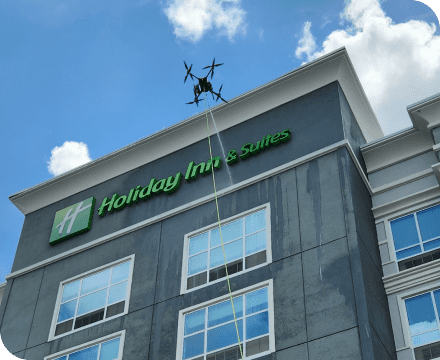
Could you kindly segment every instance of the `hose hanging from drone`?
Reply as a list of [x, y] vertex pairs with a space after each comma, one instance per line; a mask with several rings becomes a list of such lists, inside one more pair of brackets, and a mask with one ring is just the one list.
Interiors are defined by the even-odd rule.
[[[214, 166], [212, 166], [212, 173], [215, 201], [219, 231], [224, 260], [227, 281], [229, 292], [230, 299], [232, 307], [233, 314], [236, 330], [240, 352], [241, 358], [243, 360], [243, 352], [242, 345], [240, 337], [234, 304], [232, 294], [229, 277], [226, 258], [225, 250], [222, 235], [221, 229], [219, 209], [218, 202], [218, 196], [217, 196], [215, 179], [214, 170]], [[205, 112], [207, 123], [207, 128], [208, 140], [211, 164], [213, 164], [212, 150], [211, 145], [210, 139], [209, 122], [206, 104], [206, 94], [204, 91], [204, 98]], [[211, 117], [212, 117], [214, 122], [213, 114], [210, 109]]]

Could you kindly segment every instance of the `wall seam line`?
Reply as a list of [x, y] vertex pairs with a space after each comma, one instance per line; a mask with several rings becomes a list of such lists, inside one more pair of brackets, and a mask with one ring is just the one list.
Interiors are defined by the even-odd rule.
[[[340, 188], [341, 194], [343, 201], [344, 217], [345, 221], [346, 237], [346, 242], [348, 251], [349, 259], [349, 264], [351, 276], [353, 293], [354, 299], [354, 305], [356, 313], [358, 331], [359, 347], [361, 355], [363, 359], [363, 352], [361, 334], [361, 330], [359, 314], [357, 301], [356, 290], [354, 280], [352, 263], [352, 259], [349, 241], [349, 230], [347, 224], [349, 220], [347, 217], [347, 206], [346, 208], [347, 200], [347, 195], [343, 187], [342, 182], [344, 178], [344, 184], [345, 182], [345, 178], [342, 169], [342, 164], [341, 162], [342, 158], [339, 154], [339, 151], [337, 151], [337, 159], [339, 178]], [[352, 196], [350, 196], [350, 200], [352, 200]], [[352, 195], [351, 190], [350, 191], [350, 195]], [[354, 210], [353, 212], [353, 218], [354, 216]], [[356, 235], [358, 233], [355, 231]]]
[[42, 276], [40, 282], [37, 298], [34, 309], [31, 323], [29, 329], [29, 331], [25, 347], [25, 352], [26, 354], [27, 347], [32, 329], [32, 327], [34, 319], [37, 306], [41, 289], [42, 283], [44, 276], [46, 268], [44, 266]]

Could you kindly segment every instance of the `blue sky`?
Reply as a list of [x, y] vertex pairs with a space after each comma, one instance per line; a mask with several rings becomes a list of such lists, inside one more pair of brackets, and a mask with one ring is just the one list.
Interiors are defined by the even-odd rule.
[[232, 0], [94, 0], [0, 0], [0, 95], [1, 145], [4, 152], [0, 192], [0, 284], [10, 271], [24, 217], [8, 199], [11, 194], [45, 181], [62, 172], [107, 154], [197, 113], [201, 108], [184, 104], [193, 99], [191, 81], [183, 85], [184, 71], [183, 60], [194, 65], [194, 74], [204, 74], [201, 68], [211, 63], [214, 57], [225, 64], [217, 69], [212, 83], [216, 90], [223, 83], [222, 97], [230, 99], [280, 76], [319, 56], [345, 45], [375, 112], [386, 134], [411, 126], [405, 106], [440, 92], [440, 36], [438, 19], [428, 6], [412, 0], [353, 0], [349, 1], [301, 0], [294, 1]]

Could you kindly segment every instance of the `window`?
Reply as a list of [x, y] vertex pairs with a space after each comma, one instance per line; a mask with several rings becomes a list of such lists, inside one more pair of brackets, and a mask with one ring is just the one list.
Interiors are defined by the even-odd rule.
[[[257, 266], [271, 262], [270, 239], [270, 213], [268, 204], [226, 220], [221, 223], [221, 230], [225, 252], [228, 272], [230, 276], [238, 273], [247, 271]], [[183, 263], [182, 292], [211, 283], [226, 277], [226, 271], [218, 224], [214, 224], [206, 228], [185, 236], [185, 254]]]
[[125, 330], [88, 343], [45, 357], [44, 360], [122, 360], [123, 346], [125, 335]]
[[134, 255], [130, 257], [71, 279], [65, 281], [60, 284], [60, 289], [55, 313], [50, 334], [53, 334], [49, 340], [80, 329], [98, 322], [106, 320], [115, 316], [125, 314], [128, 310], [128, 299], [131, 286], [131, 280]]
[[425, 360], [436, 359], [440, 357], [440, 322], [439, 318], [440, 302], [440, 290], [436, 290], [406, 299], [405, 302], [407, 317], [412, 344], [414, 348], [415, 360]]
[[433, 207], [419, 211], [392, 221], [391, 222], [391, 228], [393, 237], [397, 260], [407, 259], [408, 258], [420, 254], [430, 252], [440, 247], [440, 205], [438, 205]]
[[[222, 359], [235, 360], [241, 359], [237, 330], [229, 294], [216, 301], [186, 310], [180, 311], [177, 360], [218, 360]], [[272, 287], [272, 280], [267, 282], [233, 294], [233, 300], [237, 323], [244, 359], [252, 359], [274, 351], [274, 333]]]

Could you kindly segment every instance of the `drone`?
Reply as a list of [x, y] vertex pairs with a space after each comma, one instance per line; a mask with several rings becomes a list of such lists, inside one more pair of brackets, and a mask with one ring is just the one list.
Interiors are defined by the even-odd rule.
[[198, 84], [194, 85], [194, 89], [193, 90], [195, 98], [194, 101], [185, 104], [191, 104], [196, 103], [197, 107], [200, 101], [199, 96], [203, 93], [210, 92], [214, 100], [214, 95], [218, 96], [215, 100], [217, 101], [220, 99], [226, 103], [228, 102], [221, 97], [221, 91], [223, 84], [219, 89], [218, 93], [214, 92], [212, 85], [208, 80], [209, 75], [211, 74], [211, 80], [215, 72], [214, 71], [215, 67], [222, 66], [223, 64], [215, 64], [215, 57], [211, 65], [202, 68], [204, 69], [211, 68], [206, 76], [202, 78], [198, 78], [198, 77], [191, 73], [192, 65], [189, 68], [184, 60], [184, 65], [187, 72], [185, 77], [184, 82], [185, 83], [189, 75], [193, 81], [194, 77], [198, 80]]

